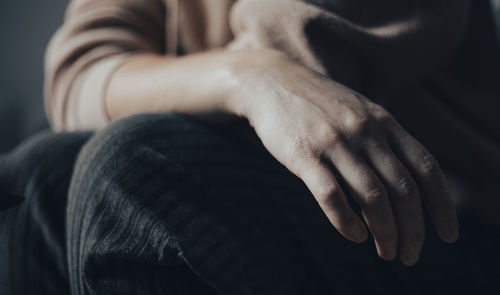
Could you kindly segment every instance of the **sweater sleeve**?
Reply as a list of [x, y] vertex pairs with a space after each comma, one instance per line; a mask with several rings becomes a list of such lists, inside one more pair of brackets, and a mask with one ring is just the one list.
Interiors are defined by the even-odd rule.
[[165, 53], [165, 7], [161, 0], [72, 0], [67, 10], [64, 23], [51, 40], [46, 53], [45, 68], [45, 100], [46, 110], [53, 129], [58, 130], [91, 130], [103, 127], [107, 123], [108, 118], [103, 99], [110, 76], [132, 53], [145, 52]]
[[356, 90], [372, 98], [376, 94], [387, 92], [411, 83], [418, 77], [432, 72], [452, 58], [459, 46], [467, 16], [469, 0], [382, 0], [378, 1], [360, 0], [273, 0], [239, 0], [231, 12], [231, 25], [236, 38], [229, 48], [235, 50], [245, 48], [273, 48], [283, 51], [300, 63]]

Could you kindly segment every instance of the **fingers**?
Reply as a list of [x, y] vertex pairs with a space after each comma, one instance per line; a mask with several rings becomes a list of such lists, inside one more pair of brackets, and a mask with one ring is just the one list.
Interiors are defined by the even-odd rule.
[[398, 235], [391, 204], [384, 187], [382, 183], [368, 165], [362, 160], [354, 155], [345, 147], [338, 145], [331, 154], [330, 158], [348, 186], [353, 196], [361, 207], [365, 221], [373, 234], [378, 254], [382, 258], [388, 260], [394, 259], [397, 254], [397, 249]]
[[320, 161], [311, 160], [303, 164], [300, 170], [300, 177], [315, 197], [325, 214], [333, 225], [343, 236], [352, 241], [360, 243], [365, 241], [368, 237], [366, 227], [359, 217], [354, 213], [348, 203], [344, 194], [331, 171], [328, 167], [324, 166]]
[[366, 149], [367, 156], [373, 168], [385, 186], [390, 198], [397, 223], [399, 237], [398, 244], [398, 251], [401, 261], [407, 265], [413, 265], [418, 261], [424, 240], [425, 234], [425, 228], [423, 214], [421, 206], [421, 200], [416, 182], [411, 175], [390, 149], [389, 146], [373, 145]]
[[432, 220], [438, 234], [443, 241], [450, 243], [454, 242], [458, 239], [459, 231], [458, 219], [454, 203], [451, 196], [442, 172], [437, 162], [424, 147], [398, 126], [392, 129], [393, 134], [390, 139], [390, 143], [392, 148], [414, 177], [420, 190], [420, 193], [427, 207]]

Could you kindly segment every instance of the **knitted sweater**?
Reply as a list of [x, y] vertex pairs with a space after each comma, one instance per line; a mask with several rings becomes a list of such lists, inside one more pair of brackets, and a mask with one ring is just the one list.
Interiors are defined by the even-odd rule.
[[46, 67], [46, 105], [54, 129], [96, 129], [105, 126], [108, 120], [102, 99], [111, 73], [134, 53], [143, 52], [166, 54], [185, 54], [225, 46], [230, 50], [271, 47], [283, 51], [300, 63], [354, 89], [388, 108], [406, 129], [426, 146], [442, 163], [466, 177], [474, 177], [486, 181], [500, 176], [497, 168], [500, 164], [500, 86], [500, 51], [496, 42], [490, 3], [486, 0], [384, 0], [380, 1], [362, 0], [175, 0], [73, 0], [68, 10], [65, 23], [54, 37], [47, 52]]

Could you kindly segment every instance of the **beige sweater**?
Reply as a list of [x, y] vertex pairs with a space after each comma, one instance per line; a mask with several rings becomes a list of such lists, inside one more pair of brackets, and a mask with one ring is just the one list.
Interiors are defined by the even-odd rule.
[[[102, 99], [110, 76], [132, 53], [151, 52], [162, 54], [185, 54], [227, 45], [235, 37], [229, 49], [271, 47], [284, 51], [293, 58], [308, 67], [328, 75], [333, 79], [345, 84], [375, 100], [386, 97], [400, 101], [411, 96], [394, 94], [406, 91], [417, 97], [404, 104], [424, 101], [419, 83], [422, 77], [432, 79], [443, 94], [438, 97], [429, 96], [429, 101], [450, 97], [451, 110], [462, 120], [469, 116], [469, 123], [478, 123], [478, 128], [492, 129], [492, 135], [500, 137], [500, 132], [495, 128], [499, 123], [496, 117], [499, 88], [495, 82], [498, 54], [485, 47], [483, 52], [467, 47], [474, 42], [474, 36], [490, 38], [484, 32], [490, 28], [483, 16], [471, 18], [475, 23], [467, 24], [471, 3], [483, 10], [487, 0], [239, 0], [72, 0], [63, 25], [51, 41], [46, 58], [46, 107], [53, 129], [96, 129], [105, 126], [108, 120]], [[463, 47], [465, 32], [470, 40]], [[414, 124], [423, 124], [417, 120]]]
[[65, 23], [53, 39], [47, 52], [46, 71], [46, 105], [54, 130], [95, 129], [105, 126], [108, 120], [102, 99], [110, 76], [131, 54], [139, 52], [153, 52], [161, 54], [189, 53], [224, 46], [233, 50], [244, 48], [275, 48], [283, 51], [298, 62], [354, 89], [387, 108], [403, 126], [436, 156], [442, 165], [480, 188], [482, 198], [493, 198], [483, 204], [498, 202], [498, 195], [483, 194], [489, 186], [498, 186], [500, 159], [500, 52], [496, 39], [489, 0], [233, 0], [74, 0], [68, 10]]
[[46, 111], [54, 130], [92, 130], [105, 126], [108, 120], [103, 101], [103, 97], [111, 74], [132, 54], [142, 52], [151, 52], [162, 54], [190, 53], [225, 46], [232, 38], [228, 23], [228, 16], [231, 5], [236, 0], [72, 0], [66, 14], [64, 24], [53, 37], [47, 49], [45, 67], [45, 91]]

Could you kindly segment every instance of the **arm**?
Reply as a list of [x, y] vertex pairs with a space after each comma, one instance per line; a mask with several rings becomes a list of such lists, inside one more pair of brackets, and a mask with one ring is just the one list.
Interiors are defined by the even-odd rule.
[[133, 114], [147, 112], [180, 112], [198, 116], [211, 117], [224, 117], [233, 112], [232, 106], [228, 105], [227, 97], [235, 81], [234, 70], [245, 61], [255, 57], [249, 52], [212, 51], [178, 58], [149, 54], [140, 54], [132, 57], [112, 75], [105, 99], [105, 103], [110, 119], [115, 119]]
[[367, 231], [361, 219], [351, 210], [334, 174], [334, 170], [343, 178], [362, 210], [369, 229], [374, 235], [379, 256], [389, 260], [399, 255], [404, 263], [410, 265], [417, 262], [425, 230], [420, 198], [426, 201], [439, 235], [444, 241], [454, 242], [458, 235], [458, 224], [455, 210], [441, 171], [435, 160], [424, 148], [402, 129], [387, 111], [350, 89], [297, 64], [280, 52], [269, 50], [250, 50], [233, 52], [214, 52], [173, 59], [156, 56], [137, 56], [116, 71], [111, 80], [106, 99], [110, 117], [115, 118], [143, 111], [165, 112], [174, 111], [196, 115], [219, 114], [235, 115], [247, 118], [268, 151], [279, 161], [304, 181], [333, 225], [348, 239], [362, 243], [367, 237]]
[[128, 60], [131, 55], [142, 54], [165, 54], [165, 8], [161, 0], [73, 0], [67, 10], [64, 23], [51, 40], [46, 53], [45, 68], [45, 102], [47, 113], [53, 129], [62, 130], [97, 129], [105, 126], [109, 120], [104, 105], [104, 94], [111, 75], [117, 68]]
[[[155, 4], [153, 0], [146, 1], [76, 0], [74, 8], [83, 7], [80, 12], [69, 18], [49, 49], [47, 78], [49, 106], [56, 128], [82, 128], [95, 126], [84, 110], [99, 106], [104, 117], [117, 118], [138, 112], [182, 112], [195, 115], [228, 114], [247, 118], [266, 147], [275, 158], [304, 181], [333, 225], [348, 239], [362, 243], [367, 237], [367, 229], [361, 220], [350, 208], [333, 172], [343, 178], [362, 209], [368, 228], [374, 235], [379, 255], [387, 260], [399, 255], [405, 264], [414, 264], [418, 259], [425, 231], [420, 198], [425, 199], [438, 232], [444, 241], [453, 242], [458, 237], [458, 225], [455, 211], [440, 169], [435, 161], [423, 147], [404, 131], [386, 111], [352, 90], [298, 64], [285, 55], [273, 50], [224, 51], [204, 53], [180, 58], [164, 57], [161, 46], [154, 37], [155, 32], [146, 32], [134, 17], [144, 18], [144, 13], [148, 11], [154, 15], [147, 24], [155, 23], [155, 9], [147, 10], [143, 3]], [[102, 69], [103, 64], [107, 66], [109, 85], [98, 89], [103, 91], [102, 100], [95, 100], [82, 94], [81, 89], [95, 89], [85, 87]], [[107, 15], [109, 9], [115, 12], [91, 24], [83, 25], [78, 21], [87, 18], [82, 15], [92, 4], [98, 10], [109, 5], [102, 14], [93, 12], [91, 17]], [[70, 114], [74, 103], [82, 121], [64, 119], [64, 114]], [[105, 63], [122, 54], [126, 56], [111, 68]], [[105, 37], [95, 33], [103, 29]], [[118, 13], [123, 19], [115, 19]], [[100, 121], [99, 127], [107, 123]]]

